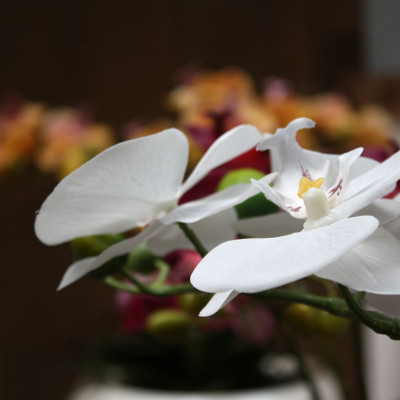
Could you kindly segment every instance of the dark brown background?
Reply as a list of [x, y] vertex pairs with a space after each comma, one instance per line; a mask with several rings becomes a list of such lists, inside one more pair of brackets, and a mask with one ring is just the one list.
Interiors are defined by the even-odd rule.
[[[308, 93], [319, 90], [334, 89], [354, 94], [354, 88], [360, 88], [360, 76], [366, 78], [362, 65], [359, 3], [355, 0], [327, 1], [208, 0], [91, 1], [35, 1], [1, 0], [0, 5], [0, 96], [16, 90], [31, 100], [43, 101], [52, 105], [89, 104], [98, 119], [118, 125], [135, 117], [150, 118], [164, 114], [163, 97], [173, 84], [172, 78], [178, 69], [187, 65], [197, 65], [212, 69], [237, 64], [249, 71], [259, 83], [264, 76], [273, 75], [289, 78], [299, 90]], [[32, 172], [13, 181], [1, 183], [1, 265], [0, 398], [8, 400], [34, 399], [49, 400], [63, 399], [74, 379], [80, 357], [90, 344], [116, 329], [117, 324], [112, 305], [112, 291], [87, 278], [59, 293], [54, 292], [57, 284], [70, 259], [68, 247], [47, 248], [34, 239], [32, 226], [34, 214], [55, 183]], [[363, 89], [365, 97], [376, 92]]]

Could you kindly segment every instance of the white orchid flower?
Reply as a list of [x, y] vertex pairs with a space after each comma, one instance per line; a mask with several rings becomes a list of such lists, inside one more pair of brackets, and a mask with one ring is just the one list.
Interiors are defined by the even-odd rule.
[[[124, 142], [111, 147], [88, 162], [61, 181], [43, 204], [36, 218], [35, 231], [38, 238], [47, 245], [55, 245], [80, 237], [101, 234], [107, 234], [126, 231], [137, 226], [149, 226], [138, 235], [115, 244], [98, 256], [81, 260], [75, 263], [66, 271], [59, 288], [64, 287], [113, 258], [125, 254], [144, 241], [149, 241], [152, 249], [161, 253], [175, 244], [185, 244], [185, 239], [174, 226], [168, 233], [165, 228], [178, 221], [191, 224], [198, 235], [207, 241], [208, 248], [212, 248], [215, 244], [233, 236], [232, 230], [228, 226], [232, 221], [232, 213], [222, 213], [220, 217], [208, 220], [208, 227], [200, 220], [219, 213], [256, 194], [257, 190], [247, 184], [234, 186], [196, 201], [178, 205], [179, 198], [213, 169], [254, 147], [262, 138], [261, 134], [254, 126], [242, 125], [224, 134], [210, 147], [189, 177], [182, 183], [188, 159], [188, 143], [184, 134], [176, 129], [169, 129], [154, 135]], [[170, 245], [166, 245], [166, 238], [173, 239]], [[225, 228], [226, 234], [222, 234], [221, 227]]]
[[[400, 177], [400, 151], [380, 165], [358, 159], [363, 149], [357, 149], [340, 156], [325, 156], [320, 153], [303, 150], [296, 142], [296, 132], [300, 129], [314, 127], [314, 122], [304, 117], [290, 123], [285, 129], [281, 129], [274, 135], [268, 135], [258, 146], [261, 150], [270, 149], [279, 165], [280, 173], [270, 187], [262, 181], [252, 182], [266, 197], [291, 215], [279, 214], [263, 217], [260, 221], [274, 228], [276, 233], [286, 235], [261, 239], [245, 239], [225, 242], [211, 251], [196, 268], [191, 277], [192, 284], [201, 291], [216, 293], [199, 315], [205, 316], [212, 315], [239, 293], [253, 293], [266, 290], [289, 283], [312, 274], [350, 286], [354, 289], [383, 294], [400, 294], [400, 246], [395, 236], [383, 228], [378, 229], [379, 223], [384, 227], [400, 216], [400, 206], [389, 200], [373, 201], [387, 194], [393, 189], [393, 185]], [[241, 231], [248, 234], [252, 229], [247, 220], [247, 230], [241, 226]], [[349, 217], [362, 209], [367, 215]], [[294, 218], [306, 218], [302, 232], [300, 221]], [[363, 174], [360, 170], [361, 164], [369, 170]], [[259, 222], [252, 231], [262, 231]]]

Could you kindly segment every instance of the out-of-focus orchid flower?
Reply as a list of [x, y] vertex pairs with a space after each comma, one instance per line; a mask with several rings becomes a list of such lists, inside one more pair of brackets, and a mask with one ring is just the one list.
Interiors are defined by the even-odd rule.
[[[384, 294], [400, 294], [400, 269], [397, 264], [400, 257], [400, 246], [395, 236], [383, 228], [377, 230], [379, 223], [385, 227], [400, 215], [400, 208], [396, 202], [389, 200], [373, 201], [389, 193], [400, 176], [400, 151], [383, 163], [373, 166], [363, 159], [357, 167], [355, 162], [363, 150], [357, 149], [342, 155], [325, 157], [320, 153], [302, 150], [296, 141], [296, 130], [313, 127], [314, 123], [308, 119], [302, 118], [294, 121], [274, 135], [269, 135], [257, 146], [262, 150], [271, 149], [280, 172], [272, 187], [259, 181], [252, 182], [270, 200], [294, 217], [306, 219], [303, 231], [282, 236], [263, 239], [247, 239], [226, 242], [212, 250], [197, 267], [191, 277], [192, 284], [200, 290], [216, 293], [200, 315], [211, 315], [241, 292], [252, 293], [283, 285], [314, 273], [321, 277], [345, 284], [355, 289]], [[291, 223], [286, 217], [280, 233], [290, 233]], [[362, 175], [357, 169], [364, 163], [370, 169]], [[364, 216], [347, 218], [363, 209]], [[274, 218], [279, 225], [279, 214], [267, 218]]]

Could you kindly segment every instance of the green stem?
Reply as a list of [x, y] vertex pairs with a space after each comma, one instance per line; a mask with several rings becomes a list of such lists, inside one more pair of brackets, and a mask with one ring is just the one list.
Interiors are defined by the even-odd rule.
[[170, 267], [168, 263], [161, 259], [157, 259], [154, 263], [155, 267], [159, 270], [159, 273], [157, 277], [151, 284], [151, 286], [155, 287], [156, 286], [160, 286], [164, 283], [167, 278], [169, 273]]
[[152, 289], [145, 284], [143, 283], [139, 280], [125, 267], [121, 269], [120, 273], [136, 287], [138, 288], [141, 293], [152, 295]]
[[127, 271], [121, 271], [122, 273], [133, 285], [123, 282], [115, 278], [110, 276], [105, 278], [104, 281], [107, 284], [119, 290], [125, 291], [134, 294], [145, 293], [154, 296], [161, 297], [165, 296], [178, 295], [187, 293], [198, 292], [191, 284], [171, 285], [166, 285], [154, 287], [145, 285], [134, 277]]
[[349, 319], [356, 319], [354, 314], [348, 309], [346, 302], [342, 299], [334, 297], [333, 298], [320, 296], [307, 293], [281, 289], [272, 289], [267, 291], [254, 294], [252, 296], [261, 300], [267, 301], [276, 300], [294, 302], [305, 304], [322, 310], [327, 311], [333, 315], [343, 317]]
[[135, 286], [122, 282], [119, 280], [111, 276], [107, 276], [107, 277], [103, 279], [104, 283], [116, 289], [124, 291], [130, 293], [134, 294], [138, 294], [141, 292]]
[[348, 306], [351, 311], [357, 318], [357, 319], [376, 332], [381, 334], [385, 334], [391, 338], [395, 340], [400, 340], [400, 320], [388, 317], [382, 314], [375, 312], [365, 310], [361, 308], [359, 304], [352, 295], [349, 289], [345, 285], [338, 284], [339, 289]]
[[181, 222], [176, 223], [178, 224], [180, 228], [188, 239], [193, 245], [199, 254], [203, 257], [208, 253], [208, 252], [192, 229], [186, 224]]
[[[400, 320], [389, 317], [374, 311], [368, 311], [361, 308], [356, 300], [351, 294], [348, 288], [342, 285], [338, 285], [344, 299], [333, 297], [326, 297], [284, 289], [273, 289], [263, 292], [252, 294], [253, 297], [264, 301], [271, 301], [276, 300], [301, 303], [329, 312], [333, 315], [362, 322], [377, 333], [384, 334], [395, 340], [400, 340]], [[134, 285], [130, 285], [111, 277], [105, 278], [104, 282], [115, 288], [132, 293], [144, 293], [155, 296], [166, 296], [183, 294], [197, 291], [190, 283], [178, 285], [169, 285], [161, 284], [153, 286], [144, 284], [132, 275], [128, 269], [124, 268], [120, 273]]]

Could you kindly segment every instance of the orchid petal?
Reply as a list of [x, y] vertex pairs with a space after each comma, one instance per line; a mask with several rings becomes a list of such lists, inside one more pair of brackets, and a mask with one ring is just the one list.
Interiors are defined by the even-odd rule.
[[199, 314], [200, 317], [206, 317], [210, 316], [214, 314], [235, 298], [239, 293], [239, 292], [232, 290], [228, 290], [221, 293], [217, 293], [211, 298], [207, 304], [201, 311]]
[[379, 228], [374, 234], [352, 248], [352, 250], [327, 266], [316, 274], [317, 276], [343, 284], [357, 290], [380, 294], [400, 294], [400, 244], [398, 240], [383, 228]]
[[213, 169], [238, 156], [253, 148], [261, 140], [262, 136], [258, 129], [256, 127], [249, 125], [241, 125], [227, 132], [216, 140], [204, 155], [192, 173], [182, 186], [180, 194], [185, 193], [205, 176]]
[[344, 201], [358, 195], [358, 193], [362, 192], [370, 187], [380, 187], [384, 181], [388, 187], [390, 187], [390, 183], [393, 184], [400, 178], [400, 150], [382, 163], [378, 163], [376, 167], [363, 174], [355, 179], [352, 180], [351, 185], [346, 192], [344, 196]]
[[257, 194], [258, 194], [257, 190], [249, 184], [239, 184], [230, 187], [222, 191], [213, 194], [198, 200], [182, 204], [160, 219], [164, 224], [170, 224], [179, 221], [179, 222], [192, 223], [212, 215], [240, 203]]
[[303, 221], [295, 218], [284, 212], [280, 212], [263, 216], [242, 219], [235, 222], [234, 227], [239, 234], [250, 237], [268, 238], [282, 236], [301, 231], [303, 228]]
[[[350, 165], [350, 169], [349, 174], [351, 179], [354, 179], [362, 175], [376, 167], [379, 163], [379, 162], [370, 158], [360, 156], [354, 160]], [[303, 149], [304, 153], [310, 158], [315, 157], [322, 157], [329, 161], [333, 165], [336, 163], [340, 156], [335, 154], [322, 153], [310, 150]], [[354, 150], [359, 151], [358, 148]], [[275, 171], [275, 169], [272, 170]]]
[[298, 131], [302, 129], [309, 129], [315, 127], [315, 122], [308, 118], [297, 118], [289, 123], [285, 128], [279, 128], [274, 135], [265, 135], [262, 140], [257, 146], [257, 150], [263, 151], [277, 147], [284, 147], [288, 145], [291, 147], [299, 147], [296, 141], [297, 130]]
[[57, 290], [60, 290], [73, 283], [88, 273], [98, 268], [113, 258], [129, 253], [133, 249], [150, 238], [165, 227], [162, 224], [156, 221], [151, 225], [139, 234], [133, 237], [117, 243], [109, 247], [98, 256], [96, 257], [92, 257], [80, 260], [74, 263], [66, 270]]
[[35, 222], [35, 233], [44, 244], [55, 245], [79, 237], [100, 234], [121, 232], [136, 226], [146, 218], [159, 214], [170, 203], [175, 201], [185, 171], [188, 154], [188, 143], [183, 133], [175, 129], [168, 129], [158, 134], [124, 142], [111, 147], [91, 160], [62, 180], [44, 202]]
[[191, 279], [193, 286], [202, 291], [214, 293], [235, 290], [239, 292], [252, 293], [283, 285], [307, 276], [320, 270], [343, 255], [355, 245], [370, 236], [378, 227], [378, 222], [375, 218], [368, 216], [362, 216], [339, 221], [330, 225], [312, 230], [308, 230], [277, 238], [259, 239], [247, 239], [225, 242], [206, 255], [193, 272]]
[[338, 157], [337, 161], [330, 170], [327, 175], [324, 184], [327, 188], [328, 195], [328, 200], [331, 208], [336, 206], [341, 200], [349, 185], [351, 180], [350, 171], [351, 167], [360, 156], [363, 150], [362, 148], [358, 148], [343, 154]]
[[[233, 227], [233, 224], [237, 219], [235, 210], [231, 208], [223, 211], [212, 216], [201, 220], [189, 225], [205, 248], [210, 250], [225, 241], [232, 240], [236, 237], [236, 232]], [[156, 254], [162, 256], [174, 250], [181, 249], [195, 249], [178, 225], [173, 224], [167, 226], [147, 242], [148, 248]]]
[[[302, 219], [306, 218], [306, 211], [303, 200], [299, 198], [295, 199], [289, 199], [282, 196], [272, 187], [264, 181], [264, 177], [260, 180], [251, 179], [251, 183], [261, 192], [263, 193], [266, 198], [288, 213], [293, 217]], [[285, 204], [286, 200], [290, 205]]]
[[[355, 216], [362, 215], [369, 215], [374, 217], [378, 219], [380, 225], [388, 224], [393, 221], [400, 216], [400, 202], [395, 201], [391, 199], [379, 199], [372, 202], [372, 203], [355, 214]], [[389, 228], [389, 232], [391, 232]]]
[[[352, 215], [358, 211], [366, 207], [373, 202], [373, 201], [385, 196], [393, 190], [393, 186], [395, 182], [400, 176], [400, 168], [397, 169], [399, 170], [383, 178], [379, 181], [356, 194], [352, 197], [342, 201], [339, 205], [335, 207], [334, 212], [341, 218], [346, 218]], [[352, 188], [352, 182], [350, 186]]]
[[373, 159], [367, 157], [363, 157], [361, 156], [353, 163], [350, 169], [350, 173], [351, 179], [354, 179], [366, 173], [374, 168], [378, 165], [379, 165], [379, 162]]
[[[325, 176], [329, 163], [323, 154], [315, 152], [310, 153], [301, 148], [296, 139], [297, 130], [314, 127], [315, 123], [311, 120], [307, 118], [299, 118], [289, 123], [284, 129], [278, 129], [276, 133], [271, 137], [264, 139], [257, 147], [258, 150], [263, 150], [270, 149], [274, 160], [274, 154], [277, 159], [274, 163], [273, 171], [280, 172], [280, 176], [275, 184], [275, 190], [279, 192], [288, 188], [295, 191], [287, 196], [289, 198], [297, 195], [297, 190], [300, 178], [305, 176], [313, 180]], [[279, 169], [276, 169], [278, 163]]]
[[[379, 162], [373, 159], [366, 157], [362, 157], [357, 158], [350, 168], [350, 173], [351, 179], [357, 178], [358, 176], [362, 175], [372, 169], [379, 165]], [[336, 154], [323, 153], [305, 149], [303, 149], [304, 153], [309, 157], [315, 157], [313, 156], [323, 157], [333, 164], [341, 156]], [[272, 170], [275, 171], [275, 169]]]
[[384, 228], [400, 241], [400, 217], [398, 217], [383, 225], [383, 229]]

